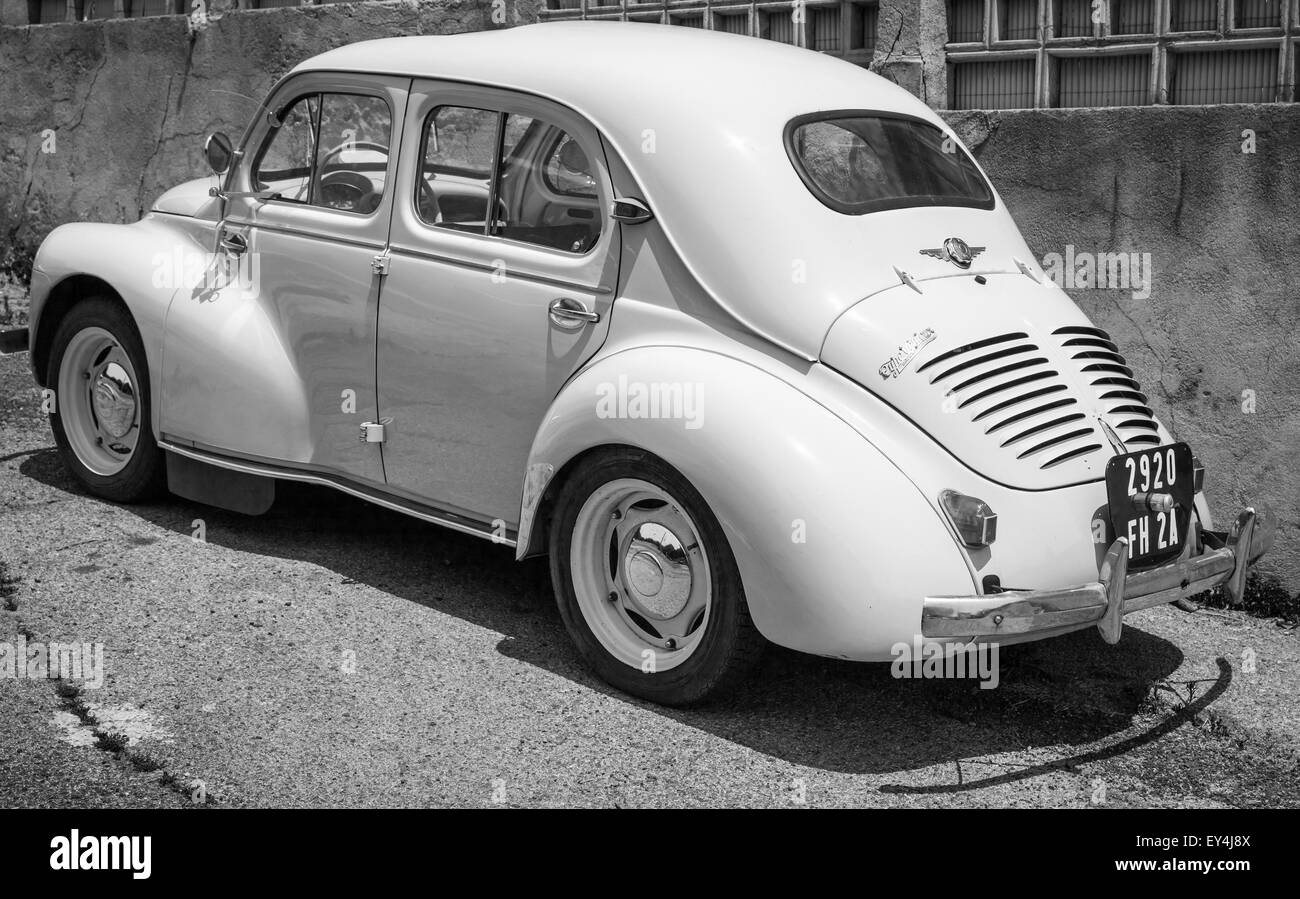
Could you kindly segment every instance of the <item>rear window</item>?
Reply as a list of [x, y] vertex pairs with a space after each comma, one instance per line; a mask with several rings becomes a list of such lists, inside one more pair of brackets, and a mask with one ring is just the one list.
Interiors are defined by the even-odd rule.
[[923, 206], [955, 206], [991, 209], [994, 204], [992, 191], [964, 149], [935, 126], [915, 119], [871, 113], [825, 113], [797, 118], [787, 127], [787, 150], [801, 179], [822, 203], [842, 213], [855, 215], [890, 209]]

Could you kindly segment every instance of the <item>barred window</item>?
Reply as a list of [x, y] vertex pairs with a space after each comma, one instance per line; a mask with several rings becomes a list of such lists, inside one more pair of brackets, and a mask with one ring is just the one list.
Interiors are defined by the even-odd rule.
[[953, 96], [953, 107], [960, 109], [1013, 109], [1034, 107], [1036, 61], [1032, 58], [1011, 59], [968, 62], [951, 67], [950, 90]]
[[948, 106], [955, 109], [1295, 102], [1297, 76], [1296, 47], [1300, 39], [1300, 9], [1295, 0], [948, 0]]
[[1004, 0], [999, 6], [999, 40], [1031, 40], [1037, 38], [1039, 11], [1038, 0]]
[[984, 40], [984, 20], [985, 0], [948, 0], [948, 33], [950, 42], [955, 43], [975, 42]]

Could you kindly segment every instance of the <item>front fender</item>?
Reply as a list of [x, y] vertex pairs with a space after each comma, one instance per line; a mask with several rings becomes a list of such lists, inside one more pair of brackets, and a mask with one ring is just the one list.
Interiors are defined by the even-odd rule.
[[[164, 322], [167, 309], [180, 283], [174, 260], [203, 250], [196, 222], [151, 215], [131, 225], [87, 223], [66, 224], [53, 230], [43, 242], [34, 261], [30, 301], [29, 347], [33, 374], [39, 384], [45, 382], [44, 366], [57, 324], [71, 302], [95, 291], [94, 282], [102, 282], [121, 298], [134, 320], [144, 346], [151, 385], [160, 385]], [[151, 390], [152, 420], [157, 431], [161, 390]]]
[[[945, 525], [908, 476], [839, 417], [786, 382], [743, 361], [703, 349], [657, 346], [624, 350], [602, 358], [580, 373], [555, 400], [533, 444], [520, 524], [520, 555], [530, 546], [537, 504], [549, 479], [582, 452], [601, 445], [628, 445], [661, 456], [692, 482], [718, 518], [737, 561], [755, 625], [769, 640], [792, 649], [828, 656], [861, 660], [887, 660], [894, 643], [911, 642], [918, 633], [924, 595], [973, 592], [973, 580]], [[676, 416], [665, 402], [657, 417], [641, 417], [633, 404], [611, 406], [609, 398], [668, 383], [669, 395], [694, 396], [694, 404], [682, 403]]]

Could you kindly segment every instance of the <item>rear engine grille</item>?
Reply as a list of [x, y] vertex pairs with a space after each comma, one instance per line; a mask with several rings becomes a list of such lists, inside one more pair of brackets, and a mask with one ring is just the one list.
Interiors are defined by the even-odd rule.
[[[1130, 446], [1157, 445], [1162, 441], [1148, 398], [1110, 336], [1102, 330], [1082, 325], [1057, 328], [1049, 338], [1057, 343], [1045, 353], [1026, 332], [1012, 332], [983, 339], [942, 352], [920, 365], [915, 371], [943, 393], [946, 411], [963, 414], [1003, 451], [1014, 454], [1015, 459], [1045, 470], [1108, 448], [1090, 407], [1095, 405], [1123, 442]], [[1075, 394], [1072, 384], [1084, 383], [1094, 402]]]
[[1082, 376], [1090, 385], [1106, 414], [1107, 421], [1126, 445], [1159, 445], [1161, 440], [1149, 401], [1117, 347], [1106, 332], [1097, 328], [1080, 326], [1058, 328], [1053, 333]]
[[1014, 332], [982, 340], [942, 353], [918, 367], [917, 374], [929, 373], [930, 383], [943, 391], [958, 412], [963, 411], [1005, 450], [1016, 456], [1045, 470], [1104, 448], [1094, 426], [1069, 393], [1068, 383], [1024, 332]]

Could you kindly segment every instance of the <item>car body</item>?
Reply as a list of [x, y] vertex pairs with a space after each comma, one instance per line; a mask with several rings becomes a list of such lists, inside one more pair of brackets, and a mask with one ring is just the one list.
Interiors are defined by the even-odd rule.
[[[39, 249], [32, 286], [31, 363], [38, 382], [56, 388], [60, 352], [81, 363], [55, 428], [71, 464], [94, 489], [121, 499], [113, 452], [136, 463], [154, 444], [172, 492], [254, 514], [269, 506], [276, 478], [318, 483], [515, 548], [518, 559], [549, 552], [564, 621], [596, 670], [622, 688], [667, 703], [698, 701], [731, 682], [764, 640], [827, 657], [880, 662], [914, 639], [947, 647], [1023, 641], [1095, 626], [1114, 642], [1124, 613], [1222, 585], [1240, 597], [1247, 568], [1272, 545], [1273, 518], [1262, 506], [1245, 509], [1225, 531], [1214, 530], [1191, 455], [1157, 419], [1115, 344], [1045, 275], [983, 171], [942, 119], [897, 85], [842, 61], [767, 41], [674, 28], [581, 21], [446, 37], [397, 38], [343, 46], [300, 64], [275, 86], [233, 152], [228, 172], [171, 189], [134, 225], [72, 224], [56, 229]], [[87, 296], [124, 310], [139, 338], [123, 339], [102, 309], [82, 346], [65, 321]], [[91, 419], [78, 438], [70, 415]], [[1177, 467], [1161, 481], [1151, 465]]]

